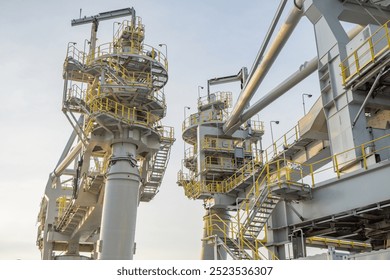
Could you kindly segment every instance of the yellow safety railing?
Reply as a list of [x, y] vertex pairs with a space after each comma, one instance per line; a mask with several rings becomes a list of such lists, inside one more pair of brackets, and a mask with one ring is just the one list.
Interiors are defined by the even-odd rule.
[[121, 48], [118, 47], [117, 42], [111, 42], [100, 45], [93, 50], [91, 55], [79, 50], [74, 44], [69, 44], [66, 54], [66, 58], [71, 58], [81, 63], [81, 64], [88, 65], [92, 63], [96, 63], [97, 60], [114, 54], [120, 54], [125, 55], [134, 54], [142, 56], [151, 58], [156, 61], [163, 65], [166, 70], [168, 69], [168, 61], [166, 57], [162, 52], [155, 48], [146, 44], [136, 44], [132, 40], [130, 46]]
[[[282, 159], [270, 163], [266, 163], [257, 178], [255, 182], [245, 197], [237, 210], [236, 219], [242, 222], [249, 216], [254, 206], [254, 202], [262, 193], [264, 191], [263, 195], [264, 195], [270, 199], [277, 199], [272, 196], [270, 186], [278, 186], [279, 188], [283, 185], [288, 187], [293, 186], [302, 186], [306, 185], [302, 182], [297, 182], [296, 178], [303, 179], [303, 169], [300, 165], [296, 163], [292, 163], [291, 161]], [[266, 204], [270, 202], [265, 201]]]
[[152, 77], [150, 72], [143, 72], [129, 71], [122, 65], [115, 62], [111, 60], [107, 60], [103, 61], [98, 62], [103, 65], [107, 65], [116, 72], [116, 73], [120, 78], [126, 82], [126, 85], [137, 86], [145, 86], [152, 87]]
[[[133, 71], [129, 71], [123, 66], [117, 63], [110, 59], [103, 60], [97, 61], [93, 64], [99, 64], [102, 66], [107, 66], [114, 70], [119, 77], [126, 82], [126, 85], [137, 86], [146, 86], [152, 89], [153, 85], [153, 78], [151, 72]], [[79, 51], [74, 45], [69, 45], [67, 53], [67, 57], [70, 57], [76, 60], [82, 64], [87, 64], [87, 55], [83, 52]], [[165, 97], [163, 93], [158, 91], [153, 91], [152, 96], [155, 100], [161, 102], [165, 105]], [[99, 47], [105, 47], [103, 45]]]
[[263, 151], [259, 149], [256, 147], [252, 147], [252, 156], [255, 161], [255, 162], [262, 163], [263, 161]]
[[[188, 193], [199, 195], [195, 196], [188, 197], [194, 199], [198, 198], [202, 194], [206, 194], [210, 195], [216, 193], [227, 193], [229, 192], [248, 179], [248, 176], [254, 176], [255, 172], [259, 170], [259, 163], [255, 159], [250, 161], [245, 164], [240, 168], [232, 175], [226, 179], [221, 181], [211, 180], [196, 181], [195, 178], [188, 179], [181, 182], [183, 186], [189, 189], [194, 188], [193, 192], [188, 191]], [[291, 169], [284, 168], [280, 167], [277, 171], [271, 173], [267, 166], [263, 166], [261, 171], [256, 180], [257, 184], [260, 177], [264, 176], [264, 172], [267, 172], [267, 178], [268, 182], [279, 180], [279, 185], [287, 181], [282, 177], [286, 174], [291, 178]], [[214, 166], [211, 157], [204, 160], [212, 162], [208, 164], [210, 167]], [[221, 170], [225, 167], [221, 164], [219, 162], [215, 162], [217, 167], [218, 165]], [[220, 159], [217, 157], [217, 161]], [[275, 173], [277, 175], [275, 178]], [[179, 182], [181, 180], [178, 178]], [[207, 162], [205, 165], [207, 166]]]
[[187, 173], [185, 173], [181, 170], [179, 170], [177, 174], [177, 179], [179, 182], [182, 181], [189, 181], [191, 180], [191, 176]]
[[92, 132], [94, 128], [96, 123], [95, 124], [95, 119], [93, 118], [89, 118], [87, 122], [85, 124], [84, 128], [84, 132], [87, 136], [88, 135]]
[[[344, 174], [348, 172], [348, 168], [353, 165], [357, 164], [361, 161], [361, 165], [364, 169], [368, 169], [368, 165], [367, 161], [369, 157], [384, 151], [388, 150], [388, 156], [384, 155], [385, 157], [382, 156], [381, 160], [390, 159], [390, 134], [388, 134], [383, 136], [362, 144], [353, 148], [352, 148], [310, 164], [302, 164], [303, 167], [306, 167], [307, 172], [302, 176], [310, 176], [311, 181], [311, 185], [314, 187], [317, 182], [322, 180], [317, 180], [317, 178], [321, 176], [323, 172], [330, 170], [334, 171], [338, 179]], [[358, 156], [348, 160], [345, 160], [345, 156], [352, 152], [358, 155]], [[325, 168], [319, 168], [319, 166], [323, 166], [326, 162], [331, 162], [331, 165]]]
[[118, 28], [114, 35], [113, 42], [118, 43], [121, 35], [126, 33], [127, 37], [128, 37], [140, 42], [144, 39], [145, 33], [145, 27], [142, 23], [142, 19], [140, 17], [136, 17], [136, 19], [135, 26], [132, 21], [126, 20], [121, 23]]
[[86, 53], [81, 51], [77, 48], [76, 48], [75, 44], [71, 44], [71, 42], [68, 46], [66, 54], [66, 58], [71, 58], [83, 64], [86, 64], [87, 60], [87, 55]]
[[201, 194], [201, 189], [200, 182], [194, 181], [193, 182], [192, 180], [187, 183], [183, 185], [184, 191], [185, 191], [185, 195], [189, 198], [194, 198], [192, 199], [198, 198]]
[[173, 142], [175, 141], [174, 134], [174, 128], [169, 126], [159, 126], [158, 125], [157, 130], [161, 137], [161, 139], [166, 141], [174, 143]]
[[259, 240], [252, 236], [250, 239], [244, 237], [240, 230], [240, 223], [232, 217], [228, 220], [222, 218], [216, 214], [211, 215], [207, 216], [206, 232], [209, 237], [217, 236], [226, 244], [232, 241], [235, 243], [239, 250], [241, 256], [250, 256], [253, 260], [268, 259], [261, 251], [260, 249], [263, 248], [270, 254], [273, 260], [277, 259], [276, 255], [265, 246], [261, 240]]
[[214, 112], [216, 111], [212, 112], [206, 112], [196, 113], [191, 115], [185, 119], [182, 125], [182, 129], [183, 133], [188, 127], [208, 122], [222, 122], [226, 121], [228, 117], [228, 113], [225, 111]]
[[206, 171], [210, 169], [219, 169], [223, 170], [227, 169], [231, 169], [235, 168], [235, 166], [234, 159], [229, 157], [215, 156], [207, 156], [204, 160], [203, 164], [201, 165], [202, 171]]
[[[382, 153], [382, 157], [381, 160], [390, 159], [390, 134], [388, 134], [380, 137], [339, 153], [333, 155], [310, 164], [306, 164], [282, 159], [267, 164], [264, 166], [276, 165], [276, 173], [268, 175], [270, 179], [275, 178], [275, 176], [281, 176], [281, 174], [286, 174], [287, 179], [292, 181], [301, 182], [305, 181], [313, 187], [319, 182], [323, 180], [323, 173], [327, 171], [331, 171], [335, 173], [337, 178], [341, 178], [342, 175], [347, 173], [349, 167], [360, 163], [362, 168], [367, 169], [369, 168], [367, 161], [369, 157], [373, 157], [377, 154], [386, 151], [388, 152], [386, 157], [386, 153]], [[350, 159], [346, 160], [346, 156], [350, 154], [358, 155]]]
[[95, 99], [91, 102], [90, 102], [89, 106], [91, 113], [96, 114], [105, 113], [117, 119], [125, 122], [129, 124], [136, 124], [146, 126], [153, 128], [160, 119], [161, 118], [147, 111], [138, 110], [137, 108], [133, 108], [127, 107], [122, 104], [108, 98], [102, 98], [100, 99]]
[[245, 164], [240, 168], [232, 175], [226, 179], [222, 183], [225, 187], [226, 192], [230, 191], [240, 184], [247, 180], [248, 176], [254, 176], [254, 174], [259, 168], [259, 162], [258, 162], [254, 159]]
[[56, 201], [57, 201], [57, 206], [58, 212], [57, 217], [60, 219], [63, 215], [67, 206], [68, 206], [69, 202], [69, 198], [65, 196], [60, 196], [62, 197], [58, 197]]
[[194, 147], [190, 147], [185, 150], [184, 159], [189, 160], [187, 159], [191, 159], [195, 156], [196, 150], [196, 146], [192, 146]]
[[246, 121], [244, 124], [244, 128], [248, 128], [249, 125], [250, 125], [251, 128], [253, 133], [264, 133], [264, 123], [261, 121], [257, 121], [251, 120], [249, 124], [248, 124]]
[[218, 102], [226, 103], [225, 104], [224, 108], [230, 108], [232, 105], [232, 93], [230, 92], [222, 92], [218, 91], [209, 95], [201, 97], [198, 100], [198, 107], [200, 107], [208, 104], [212, 104]]
[[[361, 163], [363, 168], [368, 169], [367, 158], [383, 151], [388, 151], [388, 155], [387, 159], [390, 159], [390, 145], [388, 144], [390, 139], [390, 134], [386, 135], [365, 143], [361, 145], [310, 164], [304, 164], [285, 159], [281, 159], [264, 163], [261, 170], [257, 176], [255, 184], [247, 195], [259, 193], [261, 187], [266, 184], [281, 187], [282, 185], [295, 186], [298, 184], [302, 186], [307, 184], [314, 188], [318, 182], [323, 181], [323, 173], [330, 170], [336, 173], [336, 177], [339, 178], [345, 173], [347, 168], [353, 164]], [[196, 188], [192, 193], [200, 195], [204, 194], [223, 193], [227, 193], [236, 187], [257, 171], [261, 162], [254, 161], [250, 161], [240, 168], [230, 177], [222, 181], [209, 181], [197, 182], [190, 185], [183, 183], [188, 188]], [[352, 151], [360, 152], [361, 155], [353, 159], [346, 161], [342, 161], [347, 153], [353, 152]], [[333, 163], [331, 165], [321, 168], [324, 164], [329, 162]], [[189, 198], [197, 199], [196, 195]]]
[[230, 139], [211, 137], [204, 137], [204, 138], [201, 142], [201, 149], [204, 150], [208, 150], [226, 152], [233, 152], [236, 147], [242, 147], [246, 153], [251, 153], [252, 149], [250, 144], [251, 143], [240, 140], [234, 139]]
[[285, 150], [289, 148], [290, 146], [296, 142], [297, 142], [300, 137], [299, 127], [300, 126], [296, 125], [285, 134], [281, 137], [279, 138], [267, 148], [264, 151], [264, 158], [265, 162], [271, 161], [273, 158], [280, 154]]
[[364, 67], [376, 61], [382, 54], [390, 49], [390, 39], [389, 28], [390, 20], [383, 25], [376, 31], [357, 48], [347, 58], [342, 61], [340, 65], [341, 69], [341, 73], [344, 85], [351, 79], [356, 76], [360, 74]]
[[[130, 108], [107, 98], [100, 99], [96, 99], [89, 103], [91, 112], [96, 114], [104, 112], [108, 114], [119, 120], [121, 120], [129, 124], [133, 124], [144, 125], [152, 128], [156, 130], [160, 136], [162, 140], [173, 142], [175, 141], [174, 134], [174, 128], [169, 126], [164, 126], [159, 123], [159, 117], [154, 115], [149, 112], [139, 110], [135, 108]], [[87, 136], [92, 132], [96, 125], [95, 118], [91, 117], [93, 118], [89, 118], [84, 127], [84, 131]]]
[[[98, 87], [88, 87], [90, 88], [86, 91], [86, 95], [84, 92], [85, 99], [84, 99], [87, 104], [91, 102], [96, 98], [108, 97], [112, 94], [110, 91], [106, 91], [105, 88], [100, 85], [96, 86]], [[154, 91], [149, 94], [145, 94], [145, 98], [147, 98], [151, 101], [154, 101], [158, 103], [164, 108], [166, 107], [165, 100], [165, 96], [163, 92], [159, 91]]]
[[81, 100], [85, 100], [86, 98], [86, 91], [85, 89], [81, 89], [77, 84], [73, 84], [69, 90], [68, 88], [67, 96], [67, 100], [70, 100], [72, 98], [76, 98]]
[[312, 236], [314, 237], [310, 237], [306, 238], [306, 243], [309, 244], [321, 244], [321, 243], [327, 246], [344, 247], [348, 247], [354, 249], [371, 249], [372, 247], [370, 243], [363, 242], [359, 242], [347, 240], [343, 240], [330, 238], [326, 238], [317, 236]]
[[[95, 51], [94, 61], [110, 56], [113, 54], [120, 55], [132, 55], [134, 54], [153, 59], [158, 62], [167, 70], [168, 68], [168, 62], [165, 56], [162, 52], [155, 48], [146, 44], [142, 44], [141, 48], [132, 42], [130, 46], [126, 47], [120, 48], [115, 44], [110, 42], [98, 46]], [[87, 62], [92, 63], [93, 60], [89, 59]]]

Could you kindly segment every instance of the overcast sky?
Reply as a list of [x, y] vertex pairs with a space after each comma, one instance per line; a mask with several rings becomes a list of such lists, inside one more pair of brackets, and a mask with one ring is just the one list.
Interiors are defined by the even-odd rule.
[[[146, 43], [156, 47], [161, 43], [168, 44], [169, 80], [165, 90], [168, 109], [163, 125], [174, 126], [177, 139], [173, 147], [170, 162], [160, 192], [152, 202], [140, 204], [136, 233], [137, 251], [134, 259], [199, 259], [201, 247], [203, 206], [201, 201], [191, 201], [186, 198], [182, 189], [176, 185], [176, 177], [183, 154], [183, 142], [181, 138], [181, 127], [185, 106], [192, 107], [187, 114], [195, 113], [199, 86], [206, 86], [207, 79], [236, 74], [244, 66], [250, 68], [280, 1], [228, 0], [200, 0], [194, 1], [172, 0], [112, 0], [78, 1], [20, 0], [2, 1], [0, 5], [0, 72], [1, 98], [0, 121], [1, 134], [0, 141], [1, 152], [0, 165], [0, 259], [40, 259], [40, 253], [35, 245], [37, 229], [37, 215], [49, 173], [53, 171], [72, 129], [61, 109], [63, 83], [62, 68], [68, 41], [76, 41], [80, 50], [90, 35], [90, 25], [71, 27], [70, 20], [79, 17], [81, 7], [83, 16], [91, 16], [102, 12], [129, 7], [134, 7], [146, 26]], [[251, 102], [254, 102], [316, 55], [316, 50], [312, 24], [304, 17]], [[316, 73], [295, 88], [259, 114], [265, 123], [264, 147], [270, 144], [269, 124], [270, 120], [279, 120], [280, 124], [273, 129], [275, 139], [294, 126], [303, 114], [301, 94], [308, 93], [314, 96], [306, 102], [307, 110], [320, 95]], [[102, 21], [99, 26], [98, 45], [108, 42], [112, 39], [113, 21]], [[233, 101], [238, 97], [239, 84], [232, 84], [227, 87], [233, 92]], [[292, 1], [288, 2], [282, 21], [291, 7]]]

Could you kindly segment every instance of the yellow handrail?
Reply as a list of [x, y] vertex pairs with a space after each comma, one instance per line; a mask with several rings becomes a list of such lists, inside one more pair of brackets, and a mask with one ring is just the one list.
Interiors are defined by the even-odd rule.
[[[390, 137], [390, 133], [383, 136], [342, 152], [320, 160], [310, 164], [304, 164], [294, 161], [283, 159], [265, 163], [256, 179], [256, 183], [248, 193], [258, 193], [259, 187], [265, 183], [270, 184], [275, 184], [280, 187], [282, 183], [291, 184], [299, 184], [304, 185], [303, 181], [308, 176], [312, 188], [319, 182], [316, 181], [317, 175], [328, 170], [333, 170], [340, 179], [344, 168], [350, 164], [361, 160], [363, 163], [363, 168], [368, 169], [367, 161], [367, 157], [374, 154], [390, 148], [390, 144], [377, 149], [372, 149], [369, 155], [365, 152], [366, 147], [374, 147], [376, 143]], [[254, 162], [250, 161], [239, 169], [232, 175], [228, 178], [222, 181], [200, 182], [191, 185], [185, 185], [189, 188], [193, 187], [198, 189], [193, 192], [197, 194], [211, 194], [216, 193], [216, 189], [215, 185], [219, 185], [218, 189], [220, 193], [228, 193], [244, 180], [247, 178], [246, 174], [253, 174], [257, 168], [258, 162]], [[361, 155], [353, 159], [340, 163], [338, 159], [344, 155], [355, 150], [361, 152]], [[316, 166], [322, 166], [328, 162], [333, 162], [330, 167], [320, 169]], [[256, 166], [253, 170], [253, 162]], [[271, 171], [272, 166], [275, 170]], [[195, 199], [198, 197], [190, 197]], [[297, 182], [302, 181], [301, 184]]]
[[117, 30], [114, 35], [113, 41], [114, 43], [118, 43], [120, 38], [120, 35], [124, 33], [125, 32], [130, 34], [129, 38], [130, 37], [134, 40], [142, 41], [144, 37], [145, 27], [142, 23], [142, 19], [140, 17], [136, 17], [137, 21], [133, 26], [133, 22], [128, 20], [124, 20], [119, 26]]
[[[204, 105], [214, 103], [218, 101], [221, 102], [225, 103], [225, 108], [230, 108], [232, 105], [232, 93], [230, 92], [225, 92], [217, 91], [219, 92], [212, 93], [209, 95], [201, 97], [198, 100], [198, 107], [200, 107]], [[212, 96], [212, 99], [210, 99], [210, 96]]]
[[[390, 44], [389, 25], [390, 21], [388, 21], [383, 25], [376, 31], [358, 47], [346, 58], [340, 63], [341, 70], [341, 74], [343, 81], [344, 86], [349, 80], [355, 76], [360, 74], [364, 67], [375, 62], [375, 60], [385, 52], [390, 49]], [[379, 44], [383, 44], [382, 48], [378, 50], [374, 50]], [[385, 34], [378, 36], [381, 31]]]
[[299, 127], [300, 126], [296, 125], [273, 143], [268, 147], [264, 150], [264, 153], [266, 162], [270, 161], [271, 160], [281, 153], [287, 148], [297, 141], [298, 140], [300, 136]]
[[329, 238], [327, 238], [316, 236], [312, 236], [314, 237], [310, 237], [306, 238], [306, 243], [312, 244], [312, 243], [316, 242], [323, 243], [327, 245], [337, 246], [339, 247], [343, 245], [345, 246], [349, 246], [352, 248], [371, 248], [371, 244], [370, 243], [360, 242], [345, 240]]
[[62, 217], [69, 202], [69, 198], [65, 196], [62, 196], [57, 198], [57, 206], [58, 212], [57, 216], [59, 220]]
[[226, 121], [228, 117], [228, 113], [225, 111], [221, 111], [217, 113], [215, 112], [207, 112], [195, 113], [186, 118], [183, 122], [182, 127], [182, 131], [184, 132], [188, 127], [208, 122], [222, 122]]
[[156, 126], [157, 122], [159, 121], [160, 117], [154, 115], [147, 111], [138, 110], [137, 108], [133, 108], [127, 107], [122, 104], [108, 98], [103, 98], [99, 99], [94, 99], [89, 105], [92, 114], [98, 114], [103, 112], [117, 119], [125, 122], [131, 124], [137, 124], [152, 127]]
[[[251, 128], [253, 132], [264, 133], [264, 122], [260, 121], [257, 121], [251, 120], [250, 123]], [[249, 126], [248, 125], [246, 122], [244, 125], [245, 128]]]
[[252, 240], [246, 239], [240, 231], [240, 226], [238, 222], [233, 219], [226, 220], [221, 218], [218, 214], [213, 214], [206, 217], [208, 221], [206, 231], [209, 236], [216, 235], [221, 238], [226, 245], [228, 239], [232, 239], [238, 244], [241, 254], [249, 255], [245, 250], [250, 250], [253, 259], [268, 259], [259, 249], [264, 248], [272, 255], [272, 259], [277, 259], [276, 255], [271, 251], [259, 240], [252, 236]]

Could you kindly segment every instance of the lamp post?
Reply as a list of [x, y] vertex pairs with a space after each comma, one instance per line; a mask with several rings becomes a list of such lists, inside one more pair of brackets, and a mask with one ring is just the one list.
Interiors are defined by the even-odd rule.
[[276, 143], [274, 142], [273, 131], [272, 127], [272, 123], [279, 124], [279, 121], [270, 121], [270, 127], [271, 135], [272, 145], [274, 149], [274, 153], [276, 154]]
[[201, 97], [200, 90], [205, 88], [203, 86], [199, 86], [198, 84], [198, 106], [202, 105], [201, 104]]
[[159, 43], [159, 47], [163, 47], [164, 45], [165, 49], [165, 66], [168, 70], [168, 52], [167, 45], [165, 43], [161, 43], [160, 45]]
[[164, 45], [165, 49], [165, 58], [168, 59], [168, 55], [167, 46], [165, 43], [158, 44], [160, 45], [158, 46], [163, 47]]
[[120, 22], [114, 21], [113, 24], [113, 42], [115, 42], [115, 26], [117, 23], [118, 26], [122, 23]]
[[68, 42], [67, 48], [69, 51], [70, 45], [72, 45], [74, 46], [78, 44], [75, 42]]
[[306, 115], [305, 104], [304, 98], [306, 95], [309, 99], [310, 98], [313, 96], [310, 94], [303, 93], [302, 96], [302, 101], [303, 107], [304, 115]]
[[186, 110], [189, 109], [187, 110], [192, 109], [190, 107], [186, 106], [184, 108], [184, 122], [186, 119]]
[[90, 47], [91, 42], [87, 39], [84, 40], [83, 53], [83, 63], [86, 63], [86, 61], [85, 57], [87, 57], [86, 50], [86, 45], [88, 44]]
[[[188, 106], [185, 106], [184, 109], [184, 127], [185, 129], [186, 123], [186, 110], [189, 109], [187, 110], [192, 109]], [[183, 138], [184, 146], [184, 159], [186, 155], [186, 153], [185, 155], [186, 149], [185, 141]], [[182, 130], [184, 131], [184, 129]]]

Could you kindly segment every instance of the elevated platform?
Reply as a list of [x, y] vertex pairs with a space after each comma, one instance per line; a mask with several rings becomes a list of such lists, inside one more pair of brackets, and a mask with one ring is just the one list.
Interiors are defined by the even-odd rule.
[[287, 209], [288, 227], [295, 230], [300, 229], [304, 232], [305, 237], [318, 236], [336, 239], [346, 239], [361, 242], [370, 242], [374, 249], [379, 249], [384, 247], [383, 240], [390, 232], [390, 224], [385, 222], [390, 214], [390, 190], [387, 183], [390, 172], [390, 161], [384, 161], [374, 165], [367, 170], [363, 169], [343, 175], [340, 179], [333, 179], [317, 185], [312, 191], [312, 199], [298, 202], [300, 203], [290, 202], [295, 211]]

